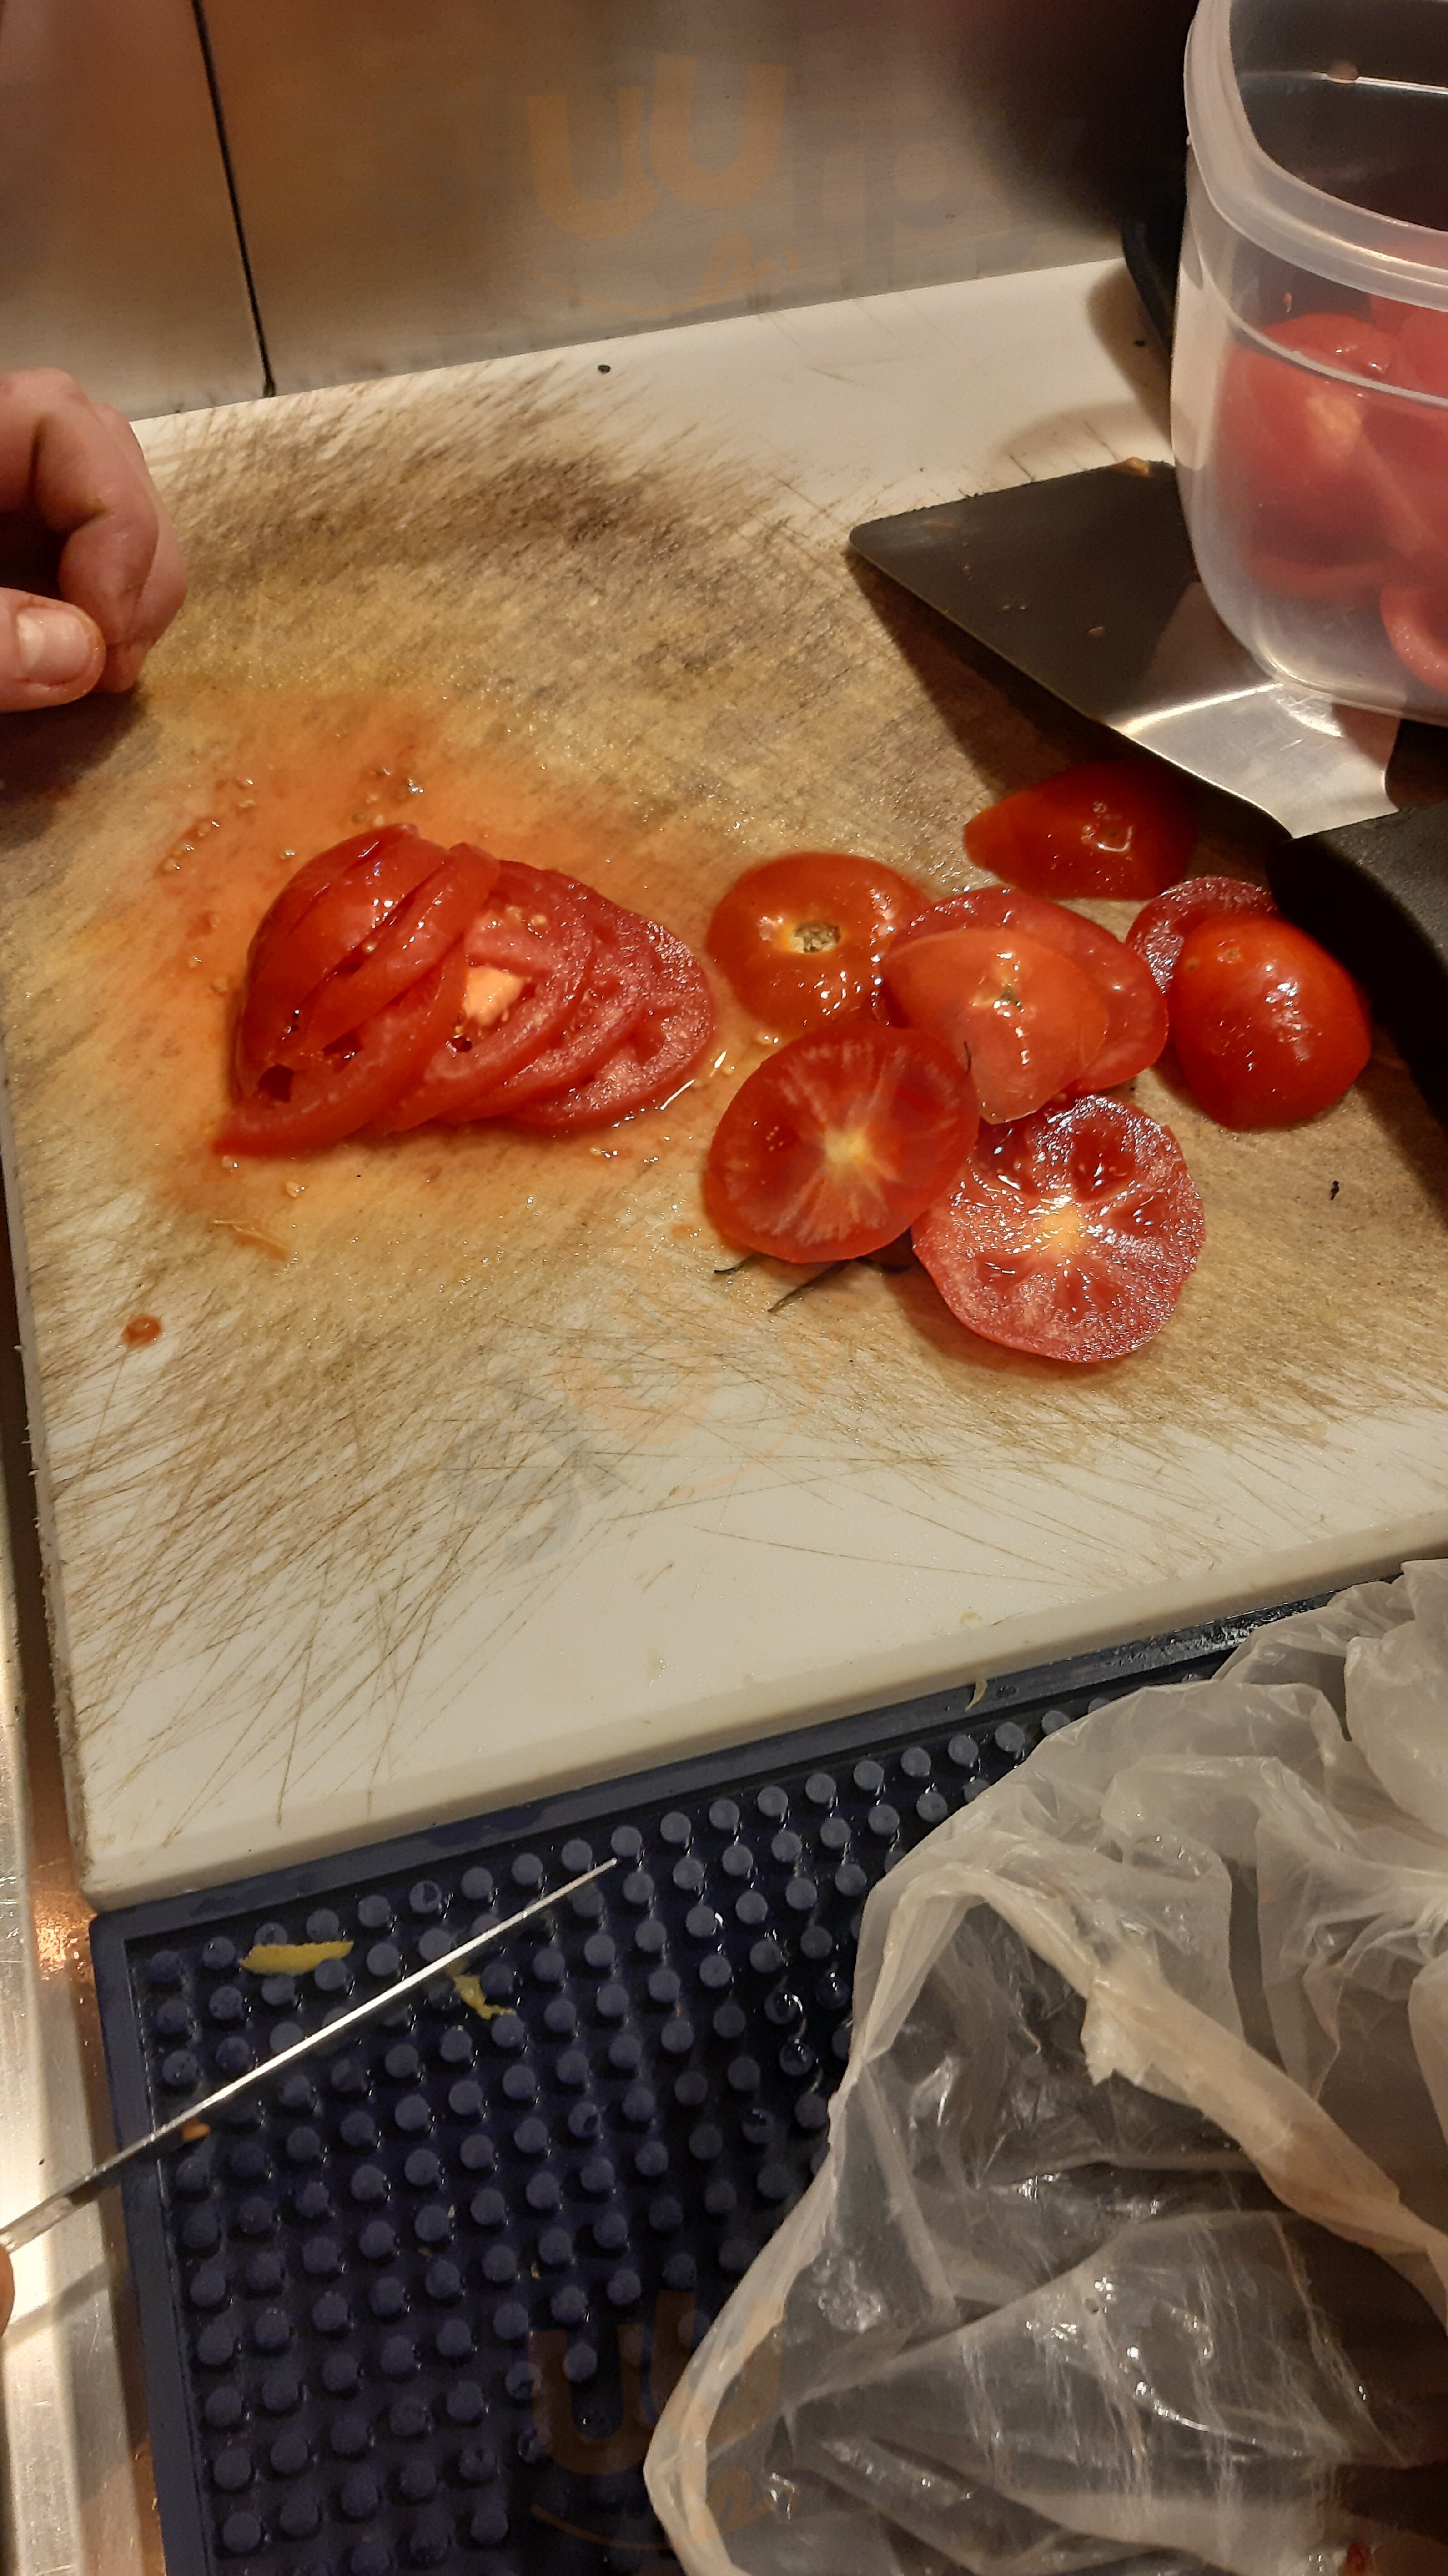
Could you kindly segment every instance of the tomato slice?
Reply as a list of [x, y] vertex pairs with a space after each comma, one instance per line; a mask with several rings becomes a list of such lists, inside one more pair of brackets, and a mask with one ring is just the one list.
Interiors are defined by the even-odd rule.
[[1364, 317], [1318, 311], [1268, 326], [1261, 336], [1267, 346], [1237, 345], [1224, 372], [1214, 434], [1225, 477], [1246, 519], [1287, 557], [1328, 547], [1334, 555], [1370, 556], [1383, 544], [1382, 493], [1367, 430], [1370, 415], [1381, 406], [1369, 388], [1387, 379], [1395, 359], [1395, 340]]
[[927, 898], [892, 869], [858, 856], [799, 851], [748, 869], [726, 893], [711, 918], [706, 945], [741, 1001], [769, 1029], [791, 1037], [868, 1006], [879, 988], [881, 956], [894, 932], [921, 911]]
[[913, 1226], [914, 1248], [953, 1314], [972, 1331], [993, 1342], [1079, 1365], [1120, 1358], [1147, 1342], [1165, 1324], [1200, 1253], [1205, 1225], [1200, 1198], [1171, 1132], [1130, 1105], [1105, 1097], [1087, 1097], [1007, 1127], [983, 1127], [976, 1148], [949, 1190]]
[[982, 1115], [995, 1123], [1027, 1115], [1080, 1079], [1105, 1046], [1110, 1017], [1106, 1000], [1089, 974], [1069, 956], [1016, 928], [965, 927], [904, 940], [886, 956], [886, 985], [912, 1025], [937, 1036], [972, 1074]]
[[1185, 872], [1195, 840], [1195, 824], [1181, 793], [1164, 774], [1132, 761], [1108, 761], [1081, 765], [1010, 796], [973, 818], [964, 831], [964, 847], [972, 861], [1012, 885], [1043, 896], [1149, 897]]
[[846, 1029], [803, 1037], [784, 1047], [749, 1076], [723, 1114], [710, 1147], [704, 1194], [711, 1217], [727, 1240], [790, 1263], [853, 1259], [889, 1245], [952, 1179], [975, 1137], [980, 1122], [969, 1079], [938, 1040], [916, 1029], [895, 1030], [861, 1019]]
[[1187, 878], [1150, 901], [1137, 915], [1125, 934], [1125, 945], [1143, 960], [1162, 995], [1168, 994], [1186, 935], [1202, 921], [1232, 916], [1276, 916], [1276, 905], [1266, 889], [1244, 880], [1215, 875]]
[[1156, 1060], [1168, 1040], [1166, 1005], [1138, 956], [1112, 934], [1058, 903], [1011, 888], [971, 888], [938, 904], [900, 935], [895, 954], [910, 940], [951, 929], [1000, 926], [1019, 931], [1066, 956], [1083, 969], [1105, 1000], [1108, 1012], [1107, 1035], [1099, 1054], [1079, 1077], [1076, 1088], [1105, 1091], [1129, 1080]]
[[498, 862], [466, 845], [459, 845], [447, 854], [444, 864], [400, 905], [387, 921], [324, 980], [301, 1011], [294, 1034], [278, 1051], [277, 1061], [295, 1066], [317, 1055], [397, 997], [443, 958], [486, 904], [498, 874]]
[[648, 924], [641, 916], [585, 888], [580, 888], [594, 943], [588, 971], [562, 1027], [554, 1039], [488, 1091], [467, 1113], [471, 1117], [507, 1117], [530, 1100], [583, 1084], [632, 1032], [647, 1006], [653, 981], [653, 958]]
[[546, 1045], [563, 1023], [585, 980], [592, 954], [593, 937], [583, 888], [562, 873], [504, 862], [488, 903], [467, 932], [464, 943], [469, 969], [462, 1012], [413, 1087], [393, 1102], [382, 1123], [384, 1132], [399, 1132], [435, 1119], [454, 1123], [472, 1118], [489, 1091]]
[[714, 999], [698, 962], [688, 948], [658, 923], [645, 923], [651, 950], [651, 973], [643, 1010], [630, 1032], [585, 1083], [533, 1100], [514, 1114], [516, 1125], [555, 1133], [611, 1125], [667, 1100], [686, 1080], [715, 1033]]
[[1171, 1030], [1178, 1058], [1193, 1095], [1215, 1121], [1234, 1130], [1292, 1125], [1313, 1117], [1339, 1099], [1363, 1070], [1371, 1053], [1371, 1022], [1356, 984], [1336, 959], [1296, 926], [1278, 918], [1201, 920], [1184, 941], [1170, 993]]
[[[361, 849], [317, 890], [298, 915], [286, 902], [292, 887], [285, 888], [261, 923], [249, 955], [246, 993], [237, 1031], [234, 1066], [243, 1096], [253, 1092], [267, 1068], [278, 1063], [297, 1030], [299, 1015], [320, 984], [380, 930], [391, 914], [445, 863], [446, 852], [411, 831], [397, 827], [363, 838]], [[335, 860], [356, 844], [344, 844], [312, 865]]]
[[263, 1075], [259, 1087], [230, 1112], [213, 1142], [217, 1153], [239, 1156], [288, 1156], [320, 1150], [374, 1123], [390, 1102], [414, 1080], [460, 1012], [467, 970], [461, 939], [442, 960], [401, 995], [321, 1055], [296, 1069], [272, 1065]]
[[254, 935], [248, 960], [248, 973], [254, 970], [267, 946], [286, 935], [312, 907], [321, 893], [368, 853], [413, 830], [411, 826], [387, 825], [351, 837], [318, 853], [292, 875], [273, 902]]

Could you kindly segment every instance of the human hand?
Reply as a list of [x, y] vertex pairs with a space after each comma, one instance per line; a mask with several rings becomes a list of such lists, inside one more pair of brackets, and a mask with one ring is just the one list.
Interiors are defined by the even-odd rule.
[[133, 686], [149, 649], [173, 618], [185, 597], [186, 577], [178, 545], [156, 495], [139, 444], [122, 413], [91, 401], [73, 379], [56, 369], [0, 374], [0, 583], [18, 571], [33, 587], [0, 588], [0, 713], [66, 704], [93, 691], [122, 692]]

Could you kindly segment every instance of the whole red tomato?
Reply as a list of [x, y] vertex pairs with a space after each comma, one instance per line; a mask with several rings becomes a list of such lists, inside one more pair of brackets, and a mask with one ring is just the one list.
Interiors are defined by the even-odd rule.
[[1342, 966], [1303, 931], [1277, 917], [1244, 916], [1203, 920], [1187, 934], [1169, 992], [1171, 1033], [1183, 1072], [1198, 1103], [1221, 1125], [1240, 1130], [1295, 1125], [1320, 1113], [1341, 1097], [1366, 1066], [1371, 1049], [1371, 1025], [1358, 988]]

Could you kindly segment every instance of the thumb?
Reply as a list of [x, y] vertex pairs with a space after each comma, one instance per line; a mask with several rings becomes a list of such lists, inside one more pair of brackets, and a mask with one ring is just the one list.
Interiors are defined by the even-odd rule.
[[85, 612], [72, 605], [31, 593], [0, 590], [0, 712], [18, 712], [65, 704], [86, 694], [101, 677], [107, 646], [98, 626]]

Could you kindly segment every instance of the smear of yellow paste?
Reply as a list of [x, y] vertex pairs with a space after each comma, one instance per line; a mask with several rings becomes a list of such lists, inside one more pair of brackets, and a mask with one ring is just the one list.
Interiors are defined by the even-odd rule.
[[354, 1945], [349, 1939], [305, 1944], [261, 1944], [254, 1947], [239, 1963], [244, 1970], [257, 1974], [305, 1974], [327, 1960], [346, 1958]]
[[466, 1972], [452, 1971], [452, 1980], [458, 1992], [471, 2009], [484, 2019], [496, 2017], [510, 2009], [507, 2005], [490, 2003], [485, 1999], [479, 1978]]

